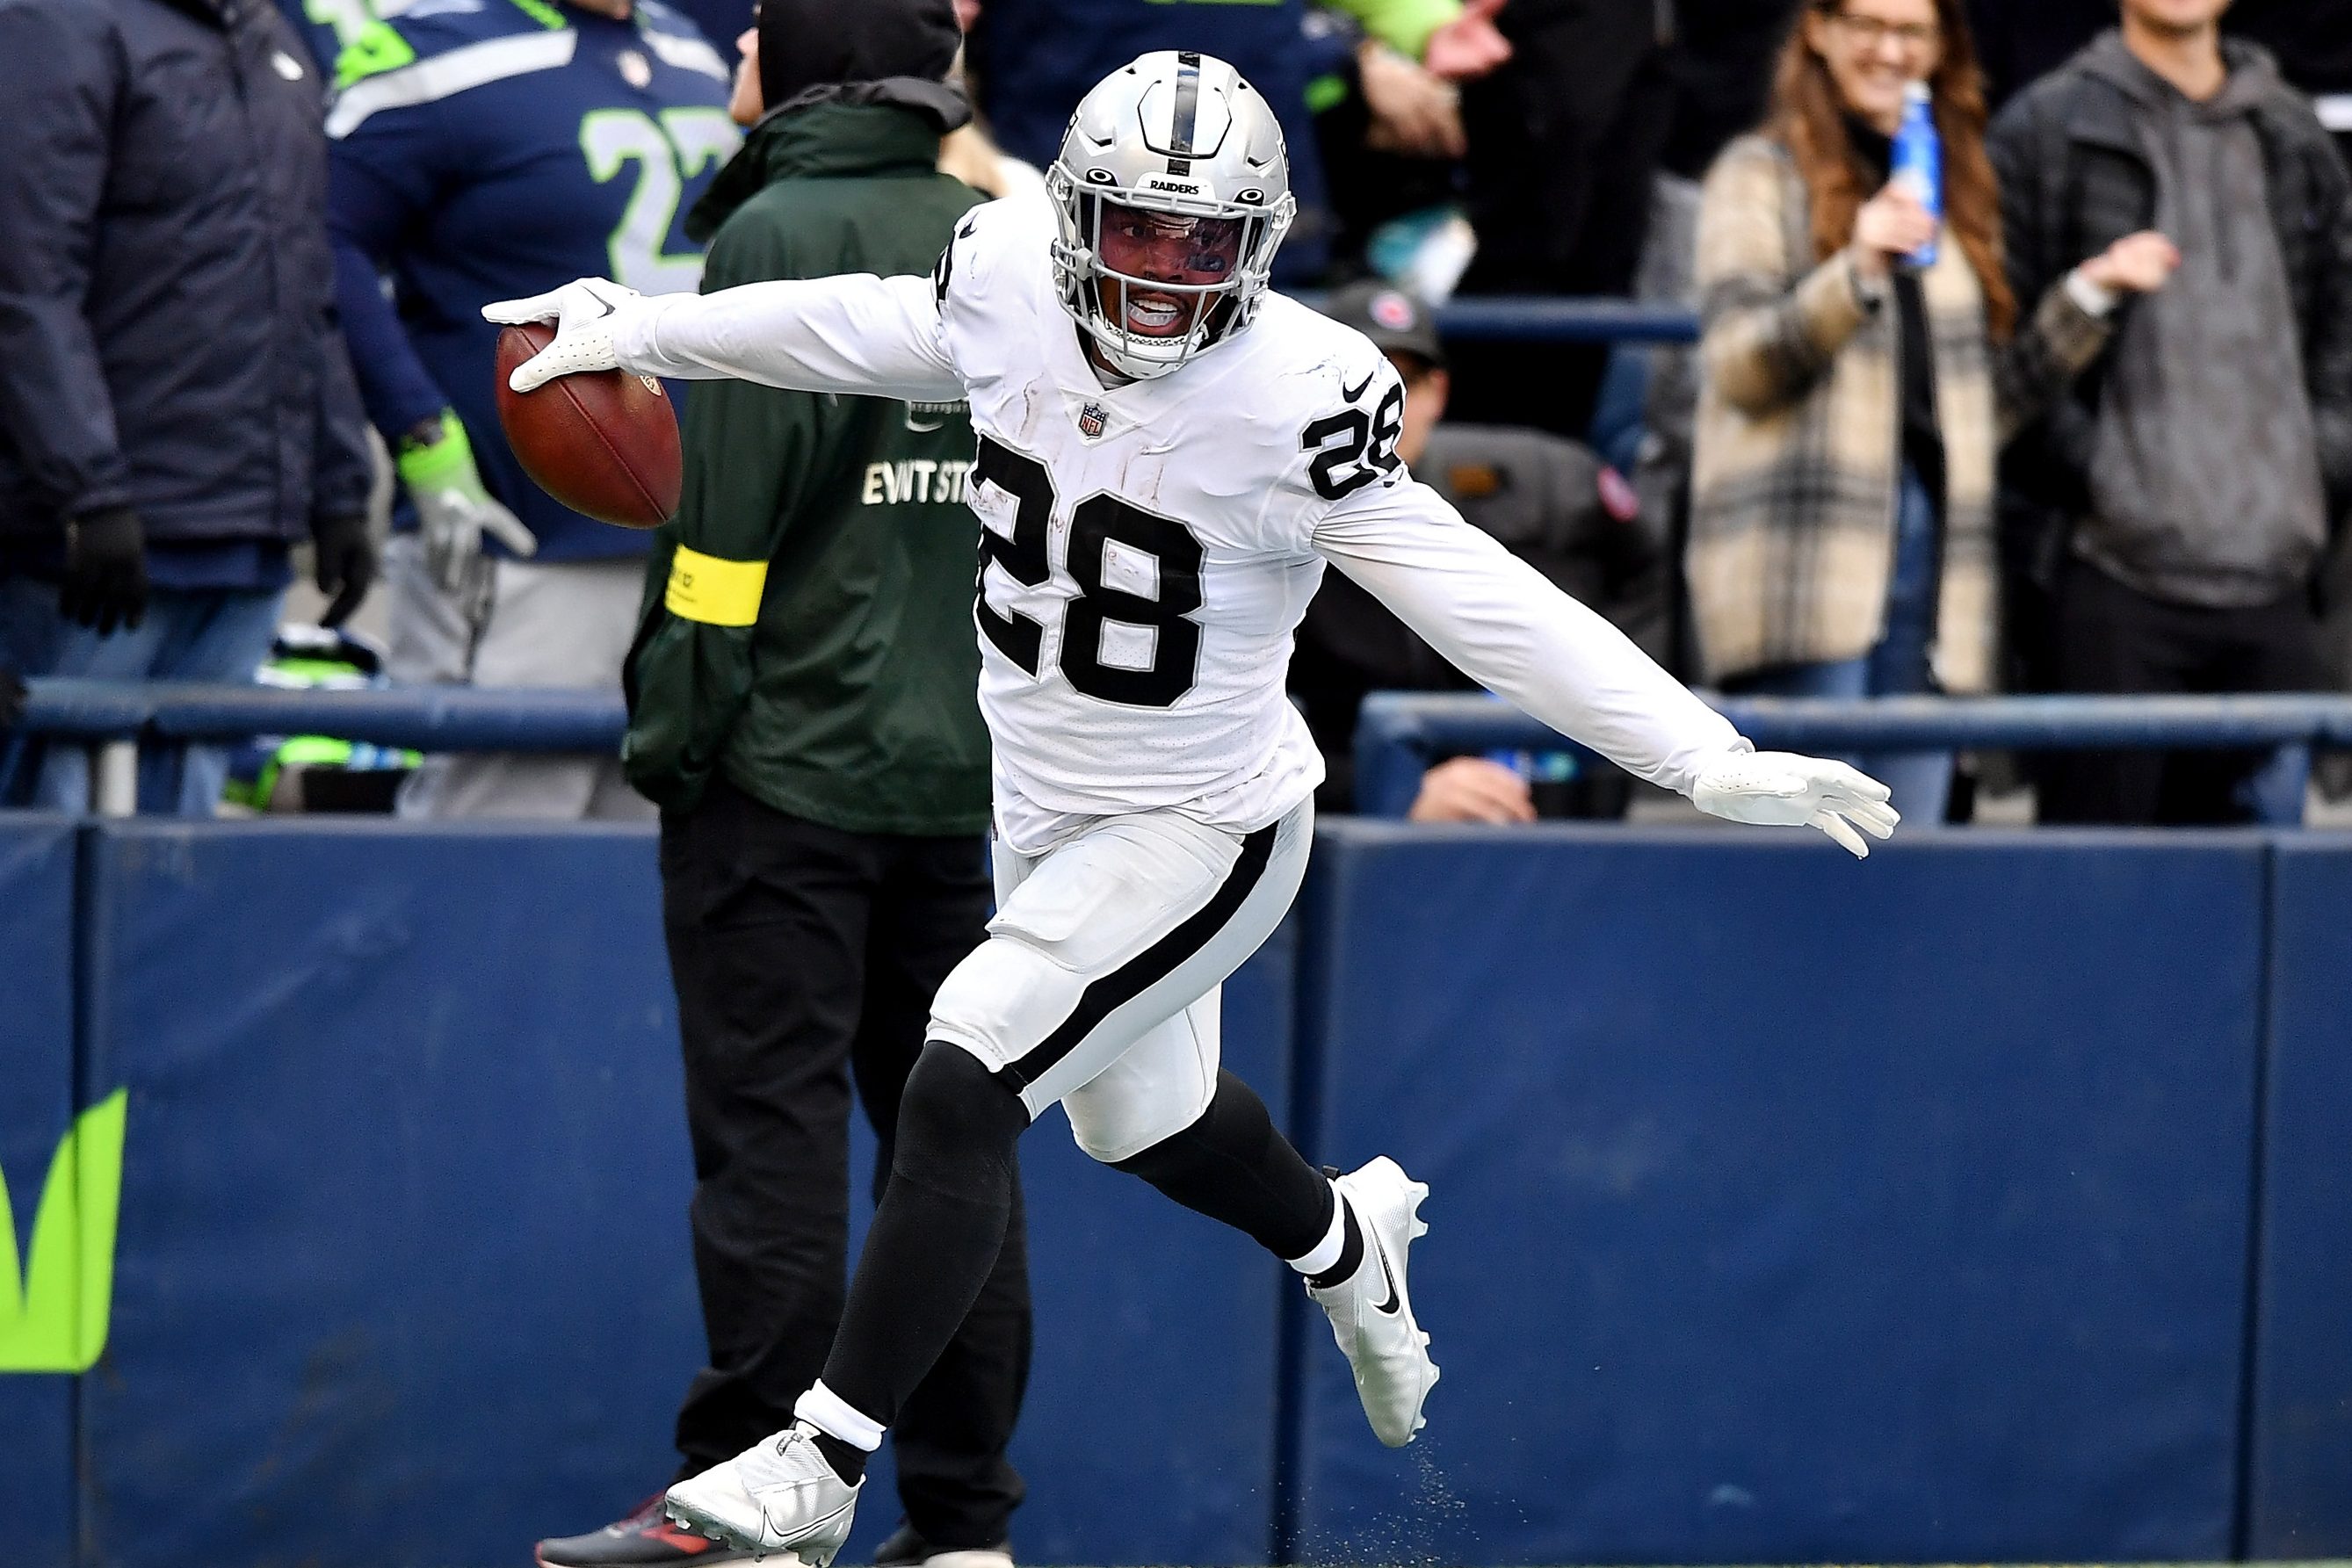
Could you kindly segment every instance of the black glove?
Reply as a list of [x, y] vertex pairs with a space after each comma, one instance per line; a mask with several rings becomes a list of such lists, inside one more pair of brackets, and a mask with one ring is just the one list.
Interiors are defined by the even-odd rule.
[[313, 524], [315, 581], [320, 591], [332, 597], [321, 618], [320, 624], [328, 629], [339, 626], [361, 603], [376, 577], [377, 562], [365, 516], [361, 515], [317, 519]]
[[0, 731], [5, 731], [13, 726], [20, 716], [26, 705], [27, 694], [25, 685], [15, 670], [0, 666]]
[[141, 624], [149, 596], [142, 525], [136, 514], [128, 507], [110, 507], [68, 519], [66, 562], [60, 587], [60, 611], [68, 620], [95, 629], [101, 636], [110, 635], [118, 627], [135, 628]]

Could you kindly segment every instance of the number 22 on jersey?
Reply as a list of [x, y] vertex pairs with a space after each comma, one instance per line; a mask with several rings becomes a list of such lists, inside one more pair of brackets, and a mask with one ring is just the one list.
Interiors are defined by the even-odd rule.
[[614, 280], [645, 294], [691, 292], [698, 286], [703, 263], [700, 252], [672, 253], [666, 247], [687, 183], [712, 162], [724, 162], [740, 142], [740, 133], [722, 108], [680, 107], [660, 110], [658, 119], [636, 109], [599, 110], [583, 116], [579, 138], [589, 172], [600, 184], [612, 181], [631, 162], [637, 164], [637, 179], [607, 247]]
[[[1100, 701], [1163, 709], [1178, 703], [1197, 681], [1202, 630], [1188, 617], [1202, 607], [1202, 545], [1180, 521], [1144, 510], [1107, 491], [1079, 500], [1070, 514], [1064, 571], [1077, 591], [1064, 609], [1057, 664], [1073, 689]], [[1055, 575], [1049, 547], [1056, 497], [1051, 476], [1042, 464], [983, 434], [971, 475], [976, 507], [983, 512], [974, 616], [982, 632], [997, 651], [1034, 678], [1045, 675], [1044, 622], [1018, 610], [1000, 609], [990, 601], [989, 570], [992, 563], [1020, 587], [1044, 588]], [[1013, 501], [1010, 532], [992, 527], [982, 485], [992, 485]], [[1147, 582], [1156, 585], [1149, 595], [1138, 590]]]

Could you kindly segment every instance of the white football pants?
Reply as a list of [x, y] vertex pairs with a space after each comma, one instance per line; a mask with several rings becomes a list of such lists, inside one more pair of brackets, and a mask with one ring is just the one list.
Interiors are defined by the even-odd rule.
[[1106, 819], [1038, 857], [993, 847], [998, 909], [986, 941], [953, 970], [934, 998], [929, 1038], [964, 1048], [1019, 1093], [1033, 1117], [1062, 1103], [1078, 1145], [1097, 1161], [1122, 1161], [1190, 1125], [1208, 1108], [1219, 1067], [1220, 986], [1278, 925], [1297, 894], [1312, 842], [1311, 801], [1266, 828], [1243, 836], [1162, 810]]

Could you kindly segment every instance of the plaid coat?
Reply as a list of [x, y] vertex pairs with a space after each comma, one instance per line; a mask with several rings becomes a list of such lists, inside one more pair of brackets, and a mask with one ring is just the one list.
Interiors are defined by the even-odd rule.
[[[1696, 252], [1704, 327], [1687, 572], [1701, 653], [1712, 682], [1790, 664], [1840, 661], [1865, 654], [1881, 637], [1892, 563], [1901, 444], [1898, 311], [1864, 304], [1843, 254], [1814, 265], [1807, 191], [1790, 153], [1774, 141], [1749, 135], [1728, 147], [1709, 173], [1703, 193]], [[1931, 667], [1942, 689], [1963, 694], [1992, 685], [1996, 636], [1995, 463], [2004, 436], [2042, 409], [2104, 346], [2108, 329], [2054, 284], [2012, 343], [1996, 351], [1989, 338], [1980, 287], [1958, 245], [1947, 242], [1923, 280], [1948, 478]]]

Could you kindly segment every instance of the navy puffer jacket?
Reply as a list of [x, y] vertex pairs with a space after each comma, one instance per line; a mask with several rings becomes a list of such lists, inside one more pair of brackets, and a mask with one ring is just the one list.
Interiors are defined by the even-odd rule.
[[332, 308], [332, 267], [324, 228], [323, 91], [306, 54], [267, 0], [0, 0], [0, 532], [22, 539], [57, 534], [67, 517], [128, 504], [157, 540], [296, 539], [317, 519], [364, 511], [370, 475], [361, 410]]

